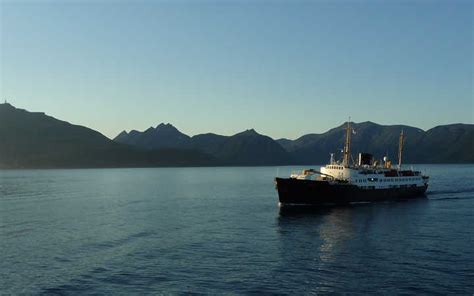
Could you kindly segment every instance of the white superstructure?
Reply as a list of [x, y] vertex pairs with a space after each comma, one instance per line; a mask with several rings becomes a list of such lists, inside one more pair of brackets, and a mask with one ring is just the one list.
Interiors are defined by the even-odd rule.
[[364, 153], [359, 153], [358, 163], [350, 165], [351, 154], [350, 153], [350, 135], [352, 131], [350, 125], [349, 121], [346, 132], [346, 143], [344, 148], [342, 161], [335, 161], [334, 154], [331, 154], [331, 159], [329, 164], [321, 168], [320, 172], [313, 170], [305, 170], [300, 174], [292, 174], [291, 178], [302, 180], [327, 181], [336, 183], [354, 185], [362, 189], [384, 189], [414, 187], [423, 187], [428, 185], [428, 177], [422, 175], [419, 171], [405, 170], [401, 170], [401, 161], [403, 145], [403, 130], [400, 135], [399, 150], [399, 162], [397, 168], [393, 168], [390, 160], [385, 156], [382, 161], [378, 162], [373, 161], [372, 155]]

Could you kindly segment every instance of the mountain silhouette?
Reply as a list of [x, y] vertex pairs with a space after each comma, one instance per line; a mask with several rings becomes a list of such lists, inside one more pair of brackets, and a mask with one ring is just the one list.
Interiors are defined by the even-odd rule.
[[[170, 124], [160, 124], [143, 131], [121, 132], [113, 141], [92, 129], [56, 119], [40, 112], [28, 112], [6, 103], [0, 105], [0, 168], [59, 168], [104, 167], [145, 167], [168, 166], [263, 165], [324, 164], [328, 162], [330, 153], [336, 153], [337, 158], [341, 157], [340, 151], [344, 146], [345, 123], [322, 134], [307, 134], [295, 140], [284, 139], [274, 140], [251, 129], [230, 136], [226, 136], [209, 133], [189, 137]], [[403, 159], [403, 163], [474, 163], [474, 124], [456, 124], [437, 126], [427, 131], [404, 125], [381, 125], [368, 121], [352, 124], [355, 133], [352, 137], [352, 155], [355, 159], [358, 152], [370, 152], [379, 160], [386, 155], [396, 163], [399, 134], [403, 128], [405, 140]]]
[[112, 141], [98, 132], [85, 127], [71, 124], [67, 122], [58, 120], [39, 112], [29, 112], [7, 104], [0, 104], [0, 168], [56, 168], [79, 167], [124, 167], [198, 165], [212, 164], [214, 160], [210, 156], [197, 151], [180, 149], [165, 149], [146, 151]]
[[190, 148], [190, 137], [182, 133], [172, 125], [168, 123], [168, 124], [161, 123], [155, 128], [151, 127], [143, 132], [139, 132], [133, 129], [129, 134], [125, 131], [122, 132], [113, 140], [117, 142], [130, 145], [146, 149], [175, 148], [187, 149]]
[[129, 133], [123, 132], [118, 135], [114, 140], [121, 143], [125, 143], [143, 149], [154, 149], [159, 147], [176, 148], [192, 148], [211, 155], [215, 157], [221, 164], [236, 165], [263, 165], [286, 164], [291, 162], [291, 156], [275, 141], [269, 137], [258, 134], [255, 130], [250, 129], [232, 136], [223, 136], [209, 133], [190, 137], [182, 133], [170, 124], [160, 124], [156, 129], [150, 128], [142, 132], [132, 131]]
[[270, 137], [259, 134], [255, 130], [250, 129], [227, 138], [225, 142], [223, 142], [218, 151], [214, 153], [217, 158], [227, 163], [233, 163], [241, 165], [278, 165], [291, 163], [291, 156], [283, 147]]
[[[386, 155], [393, 160], [397, 159], [399, 135], [402, 128], [405, 136], [403, 159], [403, 163], [474, 163], [474, 125], [462, 124], [456, 124], [436, 127], [427, 131], [404, 125], [380, 125], [369, 121], [360, 123], [351, 123], [355, 133], [352, 137], [351, 150], [354, 158], [358, 152], [368, 152], [380, 159]], [[336, 153], [336, 156], [340, 156], [340, 150], [344, 147], [346, 123], [322, 134], [311, 134], [305, 135], [293, 141], [285, 139], [277, 140], [292, 156], [296, 163], [324, 163], [328, 161], [330, 153]]]
[[229, 137], [211, 133], [202, 134], [196, 135], [191, 138], [191, 144], [193, 149], [196, 149], [212, 155], [216, 155], [219, 151], [222, 146], [226, 141]]

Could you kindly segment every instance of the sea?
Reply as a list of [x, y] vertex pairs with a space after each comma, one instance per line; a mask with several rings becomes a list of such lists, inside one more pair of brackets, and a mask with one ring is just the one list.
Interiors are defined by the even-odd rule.
[[96, 295], [111, 294], [277, 294], [284, 295], [331, 294], [386, 294], [474, 295], [474, 165], [413, 165], [417, 169], [430, 176], [430, 184], [426, 197], [410, 201], [357, 204], [340, 207], [309, 208], [279, 207], [274, 176], [287, 176], [303, 167], [234, 167], [52, 170], [0, 170], [0, 294]]

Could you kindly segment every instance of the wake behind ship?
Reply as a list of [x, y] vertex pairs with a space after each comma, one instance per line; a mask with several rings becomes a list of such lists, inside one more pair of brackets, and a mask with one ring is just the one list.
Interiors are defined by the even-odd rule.
[[311, 169], [305, 170], [300, 174], [293, 174], [288, 178], [275, 178], [280, 205], [292, 204], [297, 205], [339, 205], [357, 202], [373, 202], [416, 198], [424, 195], [428, 187], [429, 177], [422, 175], [420, 171], [408, 170], [402, 170], [402, 156], [404, 136], [402, 130], [399, 141], [398, 166], [393, 168], [390, 160], [385, 156], [381, 162], [374, 161], [372, 155], [367, 153], [359, 153], [358, 162], [350, 164], [351, 155], [350, 150], [352, 129], [348, 121], [346, 131], [346, 138], [342, 161], [336, 161], [333, 153], [329, 164], [323, 167], [318, 171]]

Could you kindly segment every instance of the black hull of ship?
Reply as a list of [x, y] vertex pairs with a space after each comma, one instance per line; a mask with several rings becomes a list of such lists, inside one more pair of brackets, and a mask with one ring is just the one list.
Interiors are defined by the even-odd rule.
[[327, 181], [300, 180], [292, 178], [276, 178], [276, 185], [278, 192], [279, 200], [282, 205], [311, 205], [315, 206], [334, 205], [343, 205], [360, 202], [375, 202], [412, 199], [415, 198], [424, 197], [428, 186], [416, 187], [407, 187], [383, 189], [361, 189], [357, 186], [346, 183], [342, 183], [332, 184]]

